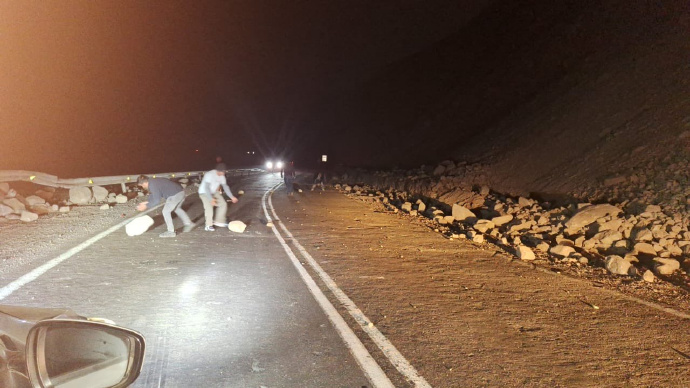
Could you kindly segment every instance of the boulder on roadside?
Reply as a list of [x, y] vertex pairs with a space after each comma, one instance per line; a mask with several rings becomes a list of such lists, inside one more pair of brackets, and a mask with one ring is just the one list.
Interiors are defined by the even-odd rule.
[[638, 243], [634, 245], [634, 251], [639, 254], [650, 255], [656, 255], [656, 251], [653, 246], [652, 244], [646, 243]]
[[16, 198], [11, 198], [3, 200], [3, 204], [12, 208], [13, 212], [19, 214], [23, 211], [26, 210], [26, 206], [20, 201]]
[[608, 215], [617, 215], [623, 211], [615, 206], [608, 204], [601, 204], [599, 205], [590, 205], [585, 207], [580, 210], [565, 223], [565, 227], [570, 230], [578, 230], [594, 222], [598, 219]]
[[491, 221], [497, 227], [499, 227], [513, 220], [514, 216], [510, 214], [506, 215], [492, 218]]
[[32, 206], [40, 204], [44, 204], [46, 201], [42, 198], [38, 196], [34, 195], [24, 198], [27, 206]]
[[22, 211], [20, 217], [21, 221], [26, 222], [31, 222], [37, 220], [39, 216], [35, 213], [27, 211]]
[[535, 260], [535, 255], [533, 251], [528, 247], [521, 245], [516, 247], [516, 256], [522, 260], [526, 261], [530, 261]]
[[549, 253], [562, 258], [566, 258], [568, 257], [576, 251], [573, 247], [565, 245], [557, 245], [549, 249]]
[[91, 202], [93, 195], [91, 189], [87, 187], [82, 186], [80, 187], [76, 187], [69, 189], [69, 195], [70, 201], [74, 204], [81, 205], [85, 205]]
[[116, 196], [115, 201], [116, 203], [121, 204], [127, 203], [128, 199], [128, 197], [122, 194], [120, 194]]
[[455, 203], [452, 207], [452, 216], [455, 220], [459, 221], [472, 222], [476, 221], [477, 219], [476, 215], [470, 210], [463, 206]]
[[614, 274], [621, 275], [628, 275], [631, 267], [632, 267], [631, 262], [627, 261], [621, 257], [616, 255], [606, 256], [605, 262], [605, 266], [608, 271]]
[[59, 207], [58, 211], [62, 213], [66, 213], [70, 211], [72, 209], [68, 206], [63, 206]]
[[680, 263], [678, 260], [666, 258], [654, 258], [655, 265], [654, 269], [657, 274], [664, 275], [670, 275], [675, 271], [680, 269]]
[[401, 207], [402, 210], [409, 212], [412, 210], [412, 203], [408, 202], [405, 202]]
[[4, 204], [0, 204], [0, 217], [4, 217], [15, 212], [14, 211], [10, 206]]
[[103, 202], [107, 200], [108, 196], [109, 195], [108, 190], [101, 186], [92, 186], [91, 189], [93, 193], [93, 196], [96, 202]]
[[494, 228], [495, 226], [492, 221], [486, 220], [478, 220], [473, 226], [474, 229], [482, 233], [485, 233], [490, 230]]
[[44, 215], [52, 212], [53, 211], [51, 206], [45, 203], [41, 203], [43, 204], [39, 204], [32, 206], [31, 206], [27, 209], [39, 215]]
[[110, 209], [110, 205], [108, 204], [104, 204], [99, 207], [100, 210], [106, 210]]

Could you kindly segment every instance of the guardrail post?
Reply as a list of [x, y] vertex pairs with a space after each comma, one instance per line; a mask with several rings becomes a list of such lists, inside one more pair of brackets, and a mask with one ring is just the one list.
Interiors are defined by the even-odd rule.
[[126, 191], [126, 185], [123, 181], [123, 183], [121, 183], [121, 187], [123, 195], [125, 192], [126, 194], [127, 189]]

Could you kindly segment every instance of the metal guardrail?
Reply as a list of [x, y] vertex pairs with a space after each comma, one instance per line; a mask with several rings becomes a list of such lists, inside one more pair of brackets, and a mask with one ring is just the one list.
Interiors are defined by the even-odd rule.
[[[98, 186], [135, 183], [139, 175], [146, 175], [150, 177], [177, 178], [192, 177], [197, 177], [203, 175], [205, 171], [161, 173], [149, 174], [137, 174], [114, 176], [65, 179], [61, 179], [56, 176], [43, 173], [18, 170], [13, 171], [0, 171], [0, 182], [17, 182], [21, 181], [34, 183], [40, 185], [58, 188], [71, 188], [81, 186]], [[226, 174], [233, 176], [247, 176], [264, 170], [253, 168], [251, 169], [240, 169], [226, 170]]]

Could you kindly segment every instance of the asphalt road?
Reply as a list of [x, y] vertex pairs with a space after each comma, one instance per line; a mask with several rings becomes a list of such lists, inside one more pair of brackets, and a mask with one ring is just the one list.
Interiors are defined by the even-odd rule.
[[[244, 234], [236, 234], [224, 229], [208, 232], [203, 231], [203, 209], [197, 195], [189, 195], [184, 206], [190, 215], [200, 226], [188, 233], [178, 233], [177, 238], [163, 239], [157, 235], [165, 229], [159, 212], [154, 213], [155, 227], [141, 236], [128, 237], [122, 228], [103, 238], [17, 290], [3, 300], [3, 304], [45, 307], [68, 307], [83, 315], [112, 319], [120, 325], [142, 332], [147, 341], [147, 355], [142, 373], [133, 387], [362, 387], [371, 385], [325, 314], [318, 305], [266, 222], [261, 203], [263, 194], [281, 180], [277, 174], [262, 174], [231, 183], [233, 190], [245, 190], [240, 202], [229, 207], [229, 220], [243, 220], [248, 226]], [[174, 217], [177, 227], [181, 229], [179, 221]]]

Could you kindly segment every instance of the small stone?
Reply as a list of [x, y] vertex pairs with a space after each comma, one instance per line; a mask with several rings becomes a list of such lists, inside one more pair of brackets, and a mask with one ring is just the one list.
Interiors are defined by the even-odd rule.
[[246, 228], [246, 224], [242, 221], [236, 220], [237, 221], [233, 221], [228, 224], [228, 229], [231, 231], [238, 233], [242, 233], [244, 232]]
[[128, 197], [122, 194], [120, 194], [116, 196], [116, 203], [121, 204], [127, 203], [128, 199]]
[[106, 210], [110, 209], [110, 205], [108, 204], [104, 204], [98, 208], [101, 210]]
[[63, 206], [59, 207], [58, 211], [62, 213], [66, 213], [70, 211], [71, 210], [69, 206]]
[[643, 280], [650, 283], [654, 282], [656, 277], [655, 276], [652, 271], [648, 270], [646, 270], [643, 275]]
[[402, 210], [409, 212], [412, 210], [412, 204], [409, 202], [405, 202], [401, 207]]

